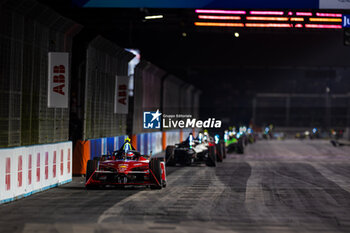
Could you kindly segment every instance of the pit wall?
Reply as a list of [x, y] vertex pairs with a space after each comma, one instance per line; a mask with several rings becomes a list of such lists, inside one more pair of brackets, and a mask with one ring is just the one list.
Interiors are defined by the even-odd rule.
[[41, 145], [0, 149], [0, 204], [16, 200], [30, 195], [71, 181], [72, 179], [72, 142], [60, 142], [62, 143], [57, 143]]
[[[123, 145], [124, 141], [127, 136], [123, 134], [123, 136], [110, 137], [106, 138], [93, 139], [82, 141], [78, 141], [75, 146], [73, 160], [74, 161], [73, 168], [73, 175], [81, 175], [86, 174], [86, 167], [87, 161], [95, 157], [99, 157], [102, 155], [112, 154], [112, 152], [117, 150]], [[189, 129], [180, 129], [178, 130], [153, 132], [149, 133], [144, 133], [131, 136], [131, 142], [134, 147], [142, 154], [149, 154], [152, 150], [152, 154], [156, 154], [161, 153], [165, 150], [167, 145], [173, 145], [182, 141], [186, 139], [188, 134], [191, 132], [196, 134], [197, 130]]]

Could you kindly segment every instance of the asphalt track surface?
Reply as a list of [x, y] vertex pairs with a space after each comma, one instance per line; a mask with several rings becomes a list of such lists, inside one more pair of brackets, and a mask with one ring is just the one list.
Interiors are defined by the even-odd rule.
[[328, 141], [260, 141], [247, 147], [245, 155], [230, 154], [226, 160], [215, 168], [202, 165], [189, 167], [168, 167], [168, 187], [162, 190], [153, 190], [141, 188], [92, 190], [85, 190], [82, 178], [75, 178], [72, 183], [37, 194], [30, 197], [0, 206], [0, 232], [6, 233], [13, 232], [108, 232], [257, 232], [350, 232], [350, 147], [332, 147]]

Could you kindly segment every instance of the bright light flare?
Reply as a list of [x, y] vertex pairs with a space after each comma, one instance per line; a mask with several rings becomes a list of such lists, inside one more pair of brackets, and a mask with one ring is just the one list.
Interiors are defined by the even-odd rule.
[[238, 10], [210, 10], [200, 9], [196, 9], [195, 11], [196, 13], [200, 13], [217, 14], [246, 14], [246, 11]]
[[198, 18], [201, 19], [206, 19], [221, 20], [241, 20], [241, 17], [239, 16], [221, 16], [205, 15], [198, 15]]
[[154, 15], [150, 16], [145, 16], [146, 21], [147, 20], [152, 19], [162, 19], [163, 17], [163, 15]]
[[248, 20], [261, 21], [259, 20], [264, 21], [287, 21], [290, 19], [287, 17], [261, 17], [250, 16], [246, 17], [247, 19]]
[[225, 27], [244, 27], [244, 24], [242, 23], [225, 23], [209, 22], [194, 22], [195, 26], [208, 26]]
[[253, 15], [282, 15], [285, 13], [282, 11], [250, 11], [250, 14]]
[[343, 27], [340, 25], [334, 25], [318, 24], [305, 24], [305, 27], [308, 28], [313, 28], [328, 29], [340, 29]]
[[294, 26], [290, 24], [281, 24], [265, 23], [246, 23], [245, 27], [257, 27], [274, 28], [290, 28]]
[[323, 17], [342, 17], [342, 14], [332, 13], [316, 13], [316, 16]]
[[299, 16], [312, 16], [312, 12], [296, 12], [296, 15]]
[[309, 21], [312, 22], [342, 22], [342, 19], [340, 18], [309, 18]]
[[294, 21], [300, 22], [305, 20], [303, 19], [305, 18], [297, 17], [293, 17], [289, 20]]

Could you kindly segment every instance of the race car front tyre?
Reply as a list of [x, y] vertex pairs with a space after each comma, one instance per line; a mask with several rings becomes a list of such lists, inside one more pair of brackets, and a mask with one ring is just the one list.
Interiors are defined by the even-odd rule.
[[208, 149], [208, 157], [206, 163], [207, 166], [210, 166], [215, 167], [216, 165], [216, 160], [217, 160], [215, 152], [215, 148], [213, 146], [209, 146]]
[[93, 173], [97, 168], [98, 162], [97, 160], [88, 160], [87, 164], [86, 173], [86, 182], [87, 182]]
[[161, 167], [160, 160], [156, 158], [152, 158], [149, 163], [150, 175], [150, 180], [153, 181], [154, 184], [149, 187], [152, 189], [162, 189], [163, 185], [162, 176], [162, 172]]
[[175, 158], [174, 156], [175, 146], [167, 146], [166, 149], [166, 155], [165, 153], [166, 157], [165, 155], [166, 161], [166, 165], [169, 166], [174, 166], [175, 164]]

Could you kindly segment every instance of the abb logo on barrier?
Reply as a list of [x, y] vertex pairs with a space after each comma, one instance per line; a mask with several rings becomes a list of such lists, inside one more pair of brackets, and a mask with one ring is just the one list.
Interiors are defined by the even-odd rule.
[[129, 77], [127, 76], [116, 76], [115, 94], [114, 113], [123, 114], [127, 114], [128, 112], [128, 93]]
[[65, 77], [66, 69], [64, 65], [60, 65], [58, 66], [54, 66], [53, 71], [54, 74], [53, 79], [53, 83], [57, 84], [57, 85], [53, 87], [53, 92], [55, 92], [61, 95], [65, 95], [63, 88], [65, 87]]
[[126, 100], [127, 102], [127, 85], [123, 84], [124, 85], [119, 85], [118, 88], [118, 102], [121, 104], [125, 105], [127, 104]]
[[69, 58], [68, 53], [55, 52], [51, 52], [50, 51], [48, 60], [49, 60], [48, 84], [48, 108], [68, 108], [68, 90], [69, 84], [68, 85], [69, 78], [69, 74], [68, 76], [69, 70], [68, 71]]

